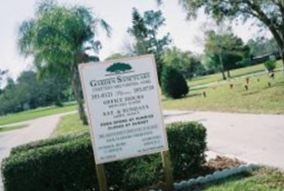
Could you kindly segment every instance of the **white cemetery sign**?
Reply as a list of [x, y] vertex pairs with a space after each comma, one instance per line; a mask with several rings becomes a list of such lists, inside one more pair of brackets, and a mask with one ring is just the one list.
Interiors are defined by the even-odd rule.
[[163, 121], [160, 103], [158, 82], [155, 61], [152, 55], [135, 57], [103, 62], [84, 64], [79, 65], [82, 87], [88, 111], [89, 120], [91, 129], [92, 142], [95, 156], [96, 164], [100, 164], [109, 162], [168, 150], [168, 146], [165, 129]]

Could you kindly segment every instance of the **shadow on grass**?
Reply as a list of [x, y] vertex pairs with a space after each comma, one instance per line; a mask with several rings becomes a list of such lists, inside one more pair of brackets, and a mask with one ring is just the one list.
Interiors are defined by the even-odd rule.
[[197, 91], [201, 90], [206, 89], [209, 87], [207, 86], [203, 86], [201, 87], [194, 87], [190, 88], [190, 91]]
[[266, 70], [262, 69], [259, 69], [254, 71], [253, 71], [240, 74], [234, 75], [233, 74], [231, 78], [233, 78], [231, 79], [236, 78], [249, 75], [251, 74], [263, 72]]
[[243, 96], [247, 96], [256, 94], [260, 92], [259, 90], [256, 91], [246, 92], [241, 95]]
[[282, 82], [276, 82], [273, 86], [272, 84], [272, 88], [274, 86], [280, 87], [279, 86], [281, 87], [282, 85], [284, 88], [284, 81], [280, 81]]
[[194, 113], [192, 112], [181, 112], [179, 113], [166, 114], [162, 115], [164, 116], [164, 118], [174, 117], [186, 115]]
[[190, 94], [185, 96], [184, 98], [197, 97], [202, 96], [202, 93], [192, 93]]
[[[185, 115], [192, 114], [195, 112], [193, 111], [191, 112], [182, 112], [178, 113], [166, 114], [162, 115], [164, 116], [164, 120], [165, 119], [173, 117], [184, 116]], [[201, 122], [199, 123], [207, 121], [209, 119], [203, 118], [199, 118], [201, 119], [190, 120], [190, 121]]]
[[188, 98], [193, 97], [197, 97], [202, 96], [202, 93], [191, 93], [183, 97], [176, 99], [164, 97], [161, 98], [162, 101], [176, 101]]

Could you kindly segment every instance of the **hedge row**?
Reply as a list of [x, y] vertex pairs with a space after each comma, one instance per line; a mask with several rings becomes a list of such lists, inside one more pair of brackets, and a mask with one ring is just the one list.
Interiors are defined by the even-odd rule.
[[[80, 135], [57, 138], [33, 143], [18, 147], [14, 149], [9, 157], [4, 160], [1, 167], [5, 191], [85, 191], [98, 190], [98, 185], [95, 170], [95, 166], [91, 144], [89, 135], [85, 133]], [[176, 123], [168, 125], [167, 130], [169, 145], [175, 179], [187, 178], [196, 173], [200, 168], [204, 161], [205, 157], [204, 152], [206, 148], [206, 130], [201, 124], [195, 123]], [[160, 155], [156, 154], [105, 164], [109, 187], [113, 190], [133, 190], [141, 188], [163, 179], [163, 174]]]

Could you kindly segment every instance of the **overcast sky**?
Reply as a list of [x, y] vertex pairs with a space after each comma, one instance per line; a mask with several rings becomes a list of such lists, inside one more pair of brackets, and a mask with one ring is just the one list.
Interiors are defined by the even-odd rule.
[[[126, 31], [129, 26], [131, 26], [131, 16], [132, 8], [135, 7], [142, 13], [144, 11], [154, 9], [161, 9], [166, 20], [166, 25], [161, 29], [161, 34], [170, 33], [174, 45], [183, 50], [189, 50], [198, 53], [202, 53], [203, 49], [203, 45], [202, 41], [204, 28], [207, 27], [208, 17], [202, 13], [200, 13], [198, 19], [194, 21], [185, 21], [185, 13], [179, 5], [177, 0], [167, 0], [165, 5], [158, 7], [155, 0], [71, 0], [57, 0], [61, 3], [77, 4], [84, 5], [91, 8], [96, 15], [106, 20], [112, 27], [112, 34], [111, 38], [107, 38], [101, 31], [99, 37], [102, 43], [103, 47], [99, 55], [102, 60], [113, 53], [122, 52], [126, 42], [129, 41], [129, 36]], [[0, 4], [0, 69], [9, 69], [9, 75], [14, 78], [19, 75], [20, 71], [31, 69], [31, 60], [23, 58], [18, 52], [17, 47], [17, 29], [22, 21], [32, 17], [37, 0], [22, 0], [24, 1], [15, 0], [3, 1]], [[245, 41], [258, 35], [258, 30], [249, 24], [239, 24], [237, 27], [236, 24], [233, 28], [234, 33], [240, 37]], [[265, 35], [269, 35], [268, 31]]]

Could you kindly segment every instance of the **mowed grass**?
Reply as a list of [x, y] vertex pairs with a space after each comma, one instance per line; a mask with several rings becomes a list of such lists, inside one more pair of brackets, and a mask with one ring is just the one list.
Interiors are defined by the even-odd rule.
[[24, 124], [20, 125], [8, 126], [4, 126], [0, 127], [0, 133], [3, 132], [15, 130], [24, 128], [28, 126], [27, 124]]
[[71, 111], [75, 110], [77, 106], [78, 105], [74, 102], [69, 102], [71, 103], [65, 103], [63, 107], [59, 107], [53, 106], [39, 108], [22, 112], [11, 114], [3, 116], [0, 116], [0, 125], [5, 125], [9, 124], [14, 123], [25, 121], [37, 118], [55, 114]]
[[266, 168], [261, 168], [250, 175], [248, 176], [237, 176], [226, 179], [213, 184], [206, 187], [202, 189], [198, 189], [196, 190], [213, 191], [283, 191], [284, 189], [284, 174], [278, 170]]
[[81, 133], [85, 131], [88, 131], [88, 126], [84, 126], [81, 121], [78, 113], [74, 114], [67, 115], [61, 118], [59, 122], [55, 131], [54, 131], [52, 136], [54, 137], [64, 135], [70, 134], [74, 134]]
[[[254, 74], [265, 72], [265, 69], [264, 64], [260, 64], [252, 66], [236, 69], [230, 71], [231, 77], [232, 78], [236, 78]], [[191, 87], [203, 85], [216, 82], [220, 82], [223, 81], [221, 73], [218, 73], [214, 74], [193, 78], [192, 80], [188, 81], [188, 83]], [[276, 70], [281, 70], [283, 67], [283, 65], [281, 61], [278, 61], [276, 66]]]
[[[239, 78], [234, 80], [226, 81], [224, 83], [198, 89], [192, 90], [185, 98], [173, 100], [164, 98], [162, 101], [163, 109], [188, 110], [200, 110], [211, 111], [234, 112], [264, 113], [284, 114], [284, 76], [283, 71], [278, 71], [280, 72], [275, 73], [275, 79], [271, 79], [267, 74], [260, 76], [251, 76], [249, 81], [248, 88], [249, 88], [246, 92], [245, 87], [246, 82], [244, 78]], [[233, 88], [231, 89], [229, 84], [233, 84]], [[203, 96], [203, 93], [206, 93], [206, 97]], [[271, 86], [270, 88], [268, 82], [270, 82]]]

